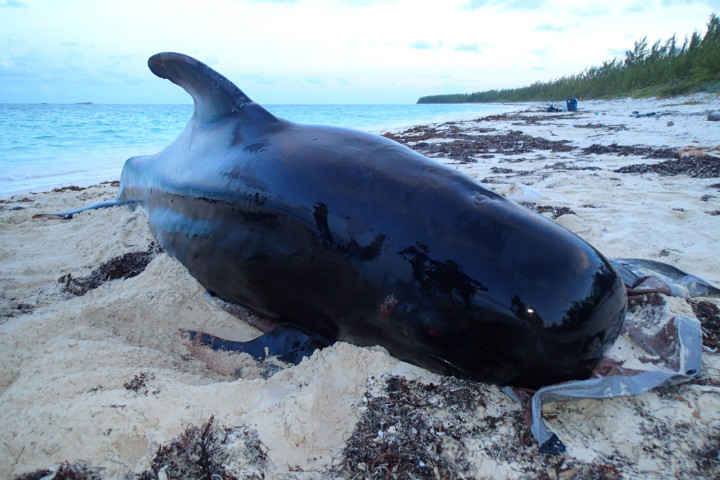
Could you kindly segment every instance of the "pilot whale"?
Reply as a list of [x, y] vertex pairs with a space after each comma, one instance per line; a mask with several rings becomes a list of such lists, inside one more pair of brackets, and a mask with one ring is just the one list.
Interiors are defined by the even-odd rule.
[[214, 296], [282, 324], [252, 342], [228, 342], [202, 334], [198, 338], [218, 348], [259, 353], [271, 345], [271, 352], [297, 360], [314, 349], [340, 340], [363, 346], [380, 345], [395, 357], [439, 373], [506, 385], [536, 387], [587, 377], [620, 330], [625, 315], [626, 293], [623, 281], [606, 258], [585, 241], [555, 223], [507, 199], [460, 172], [384, 137], [343, 128], [300, 124], [278, 118], [253, 101], [226, 78], [195, 59], [178, 53], [160, 53], [149, 58], [151, 72], [184, 88], [194, 99], [194, 115], [176, 140], [156, 155], [132, 157], [125, 162], [116, 200], [58, 214], [67, 217], [87, 209], [120, 205], [139, 206], [147, 210], [149, 225], [158, 243]]

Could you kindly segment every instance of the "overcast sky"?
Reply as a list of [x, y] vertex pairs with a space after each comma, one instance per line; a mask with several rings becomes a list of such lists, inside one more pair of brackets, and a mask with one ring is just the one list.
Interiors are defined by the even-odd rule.
[[147, 57], [162, 51], [186, 52], [216, 69], [259, 103], [413, 103], [423, 94], [466, 93], [496, 88], [513, 88], [578, 72], [631, 50], [635, 41], [646, 35], [650, 43], [676, 34], [680, 41], [695, 31], [704, 34], [711, 13], [720, 11], [720, 0], [650, 0], [622, 1], [542, 0], [49, 0], [0, 0], [0, 103], [70, 103], [86, 101], [97, 103], [190, 103], [190, 98], [180, 88], [153, 76], [146, 65]]

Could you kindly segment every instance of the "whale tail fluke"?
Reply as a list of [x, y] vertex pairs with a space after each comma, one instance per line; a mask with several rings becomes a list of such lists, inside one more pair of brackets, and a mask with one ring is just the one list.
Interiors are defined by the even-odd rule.
[[245, 116], [248, 123], [255, 123], [262, 121], [276, 120], [273, 116], [259, 105], [255, 103], [233, 83], [210, 67], [195, 59], [184, 54], [169, 52], [155, 54], [149, 58], [148, 65], [151, 71], [160, 78], [168, 79], [188, 92], [193, 98], [195, 106], [195, 112], [194, 117], [204, 122], [209, 123], [233, 115], [240, 115]]

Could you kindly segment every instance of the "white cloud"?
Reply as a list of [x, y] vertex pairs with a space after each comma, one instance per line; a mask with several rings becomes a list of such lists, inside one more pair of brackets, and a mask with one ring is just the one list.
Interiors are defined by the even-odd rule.
[[207, 54], [204, 58], [203, 63], [204, 63], [209, 66], [213, 67], [219, 64], [220, 61], [218, 56], [213, 54]]
[[554, 24], [548, 23], [547, 24], [543, 24], [536, 27], [535, 29], [536, 31], [557, 32], [562, 32], [566, 30], [566, 27]]
[[545, 48], [531, 49], [530, 51], [532, 54], [542, 59], [547, 59], [551, 57], [553, 52], [555, 51], [555, 47], [543, 47]]
[[28, 6], [26, 3], [15, 0], [4, 0], [6, 1], [0, 3], [0, 8], [28, 8]]
[[454, 47], [455, 51], [474, 52], [480, 52], [480, 49], [476, 43], [472, 43], [474, 44], [459, 44]]
[[324, 86], [325, 82], [322, 78], [318, 77], [307, 77], [303, 80], [309, 85], [316, 86]]
[[468, 10], [477, 9], [487, 5], [492, 2], [490, 1], [492, 0], [467, 0], [460, 8]]
[[341, 0], [341, 3], [351, 6], [361, 7], [370, 5], [386, 3], [392, 3], [396, 0]]
[[538, 10], [546, 4], [546, 0], [467, 0], [461, 7], [462, 9], [469, 10], [477, 9], [486, 6], [495, 6], [501, 9], [508, 10]]
[[442, 46], [437, 43], [430, 42], [427, 40], [423, 39], [411, 43], [410, 42], [409, 47], [416, 49], [422, 50], [426, 50], [438, 48]]
[[534, 10], [539, 9], [546, 4], [546, 0], [513, 0], [508, 2], [507, 1], [506, 9], [530, 10]]
[[631, 12], [633, 13], [638, 12], [642, 12], [648, 9], [649, 8], [651, 8], [651, 3], [646, 0], [644, 1], [636, 1], [631, 4], [626, 8], [626, 12]]
[[584, 17], [590, 17], [601, 16], [610, 13], [611, 9], [610, 6], [605, 4], [592, 3], [581, 6], [582, 8], [570, 10], [572, 14], [579, 16]]

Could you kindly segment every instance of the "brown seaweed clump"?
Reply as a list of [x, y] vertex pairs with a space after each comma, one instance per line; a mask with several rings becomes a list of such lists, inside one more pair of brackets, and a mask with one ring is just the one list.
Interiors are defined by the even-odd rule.
[[511, 131], [505, 134], [485, 135], [476, 135], [447, 142], [432, 143], [428, 142], [420, 142], [409, 146], [415, 150], [429, 157], [444, 157], [453, 159], [463, 163], [475, 162], [474, 156], [482, 154], [494, 154], [513, 155], [533, 152], [537, 150], [544, 150], [556, 152], [572, 151], [573, 147], [567, 145], [568, 141], [552, 141], [539, 137], [534, 137], [518, 131]]
[[582, 154], [610, 154], [622, 156], [638, 156], [649, 159], [665, 159], [665, 161], [654, 164], [632, 164], [613, 170], [618, 173], [655, 173], [665, 176], [687, 175], [691, 177], [702, 178], [713, 178], [720, 177], [720, 158], [705, 154], [697, 150], [676, 150], [669, 148], [656, 149], [644, 146], [626, 146], [613, 143], [608, 146], [594, 144], [582, 150]]
[[[335, 467], [333, 474], [348, 478], [359, 472], [366, 478], [378, 479], [383, 478], [417, 478], [424, 479], [444, 478], [449, 479], [460, 478], [459, 472], [465, 469], [458, 466], [445, 455], [442, 433], [442, 427], [433, 423], [425, 411], [431, 406], [430, 392], [439, 394], [432, 403], [436, 405], [440, 403], [444, 390], [435, 384], [423, 384], [400, 377], [388, 377], [384, 395], [373, 397], [367, 392], [364, 401], [363, 414], [343, 452], [343, 457]], [[473, 393], [464, 392], [456, 399], [461, 399]], [[483, 400], [478, 396], [478, 405]], [[461, 401], [466, 407], [468, 401]]]
[[[487, 399], [482, 384], [445, 376], [438, 385], [391, 375], [379, 380], [371, 379], [360, 410], [361, 416], [342, 453], [341, 458], [335, 460], [329, 473], [329, 478], [406, 479], [445, 479], [474, 478], [477, 474], [470, 458], [470, 453], [496, 458], [506, 456], [535, 462], [525, 454], [537, 449], [519, 409], [510, 415], [495, 416], [487, 413], [494, 400]], [[496, 430], [503, 427], [510, 428], [510, 436], [515, 438], [512, 448], [495, 444]], [[534, 464], [528, 472], [536, 470]]]
[[[138, 474], [127, 474], [124, 478], [133, 480], [184, 479], [264, 480], [268, 462], [267, 455], [267, 448], [260, 440], [256, 431], [245, 426], [227, 427], [217, 426], [212, 416], [201, 428], [191, 425], [178, 437], [160, 447], [152, 459], [150, 469]], [[39, 480], [45, 478], [56, 480], [99, 480], [106, 478], [101, 468], [80, 461], [71, 464], [65, 461], [56, 468], [41, 469], [18, 476], [15, 480]]]
[[63, 462], [55, 469], [41, 469], [18, 476], [15, 480], [39, 480], [47, 478], [54, 480], [101, 480], [104, 478], [103, 473], [103, 469], [92, 466], [85, 462], [80, 461], [75, 463]]
[[692, 300], [687, 303], [689, 303], [695, 315], [701, 323], [703, 334], [702, 344], [710, 348], [717, 349], [720, 345], [720, 308], [712, 302], [704, 300], [702, 301]]
[[524, 202], [522, 204], [523, 206], [540, 214], [546, 213], [550, 213], [553, 220], [557, 219], [561, 216], [570, 214], [571, 215], [576, 215], [575, 211], [568, 207], [560, 207], [548, 205], [540, 205]]
[[613, 171], [620, 173], [656, 173], [665, 176], [685, 175], [696, 178], [715, 178], [720, 177], [720, 158], [709, 155], [705, 155], [701, 157], [681, 157], [656, 164], [636, 164], [623, 167]]
[[208, 479], [217, 478], [227, 480], [264, 480], [267, 466], [267, 449], [258, 437], [257, 432], [245, 426], [229, 427], [222, 427], [215, 424], [213, 416], [203, 426], [199, 427], [191, 425], [177, 438], [160, 447], [151, 461], [151, 469], [135, 476], [135, 480], [154, 480], [160, 478], [175, 479], [198, 478]]
[[486, 462], [492, 465], [489, 470], [508, 468], [519, 478], [543, 478], [571, 480], [590, 479], [607, 480], [621, 478], [623, 464], [616, 459], [600, 458], [589, 464], [565, 456], [559, 457], [541, 454], [526, 422], [522, 408], [497, 407], [504, 395], [498, 389], [474, 382], [445, 376], [438, 385], [396, 376], [368, 380], [368, 389], [359, 408], [360, 417], [340, 456], [322, 478], [345, 479], [430, 479], [495, 478], [493, 474], [482, 467]]
[[157, 389], [153, 389], [151, 392], [151, 388], [147, 385], [148, 381], [155, 380], [155, 375], [145, 372], [141, 372], [133, 377], [130, 381], [124, 383], [124, 388], [127, 390], [133, 391], [137, 396], [142, 395], [146, 396], [150, 393], [156, 395], [161, 392]]
[[58, 282], [64, 283], [63, 290], [77, 296], [81, 296], [89, 291], [97, 288], [107, 281], [118, 279], [127, 279], [138, 275], [143, 272], [152, 259], [163, 250], [153, 242], [148, 247], [146, 251], [140, 251], [130, 252], [120, 256], [115, 257], [97, 267], [87, 276], [78, 278], [74, 278], [70, 272], [58, 278]]
[[653, 149], [655, 148], [644, 146], [634, 146], [620, 145], [613, 143], [609, 145], [604, 145], [594, 144], [581, 150], [583, 154], [610, 154], [622, 156], [640, 156], [646, 158], [663, 159], [676, 158], [677, 152], [669, 148]]
[[693, 455], [696, 459], [698, 474], [699, 474], [698, 478], [718, 478], [718, 474], [720, 467], [720, 432], [716, 430], [714, 437], [710, 439], [704, 446], [696, 450]]
[[[447, 129], [440, 129], [433, 127], [418, 127], [397, 133], [386, 133], [384, 136], [403, 144], [429, 157], [440, 157], [449, 158], [462, 163], [471, 163], [477, 161], [474, 157], [486, 154], [497, 154], [512, 155], [532, 152], [538, 150], [560, 151], [564, 152], [573, 150], [568, 141], [551, 141], [544, 138], [527, 135], [520, 131], [512, 131], [501, 134], [489, 134], [491, 129], [470, 128], [461, 130], [456, 127], [451, 126]], [[449, 141], [438, 141], [442, 139], [452, 139]]]

